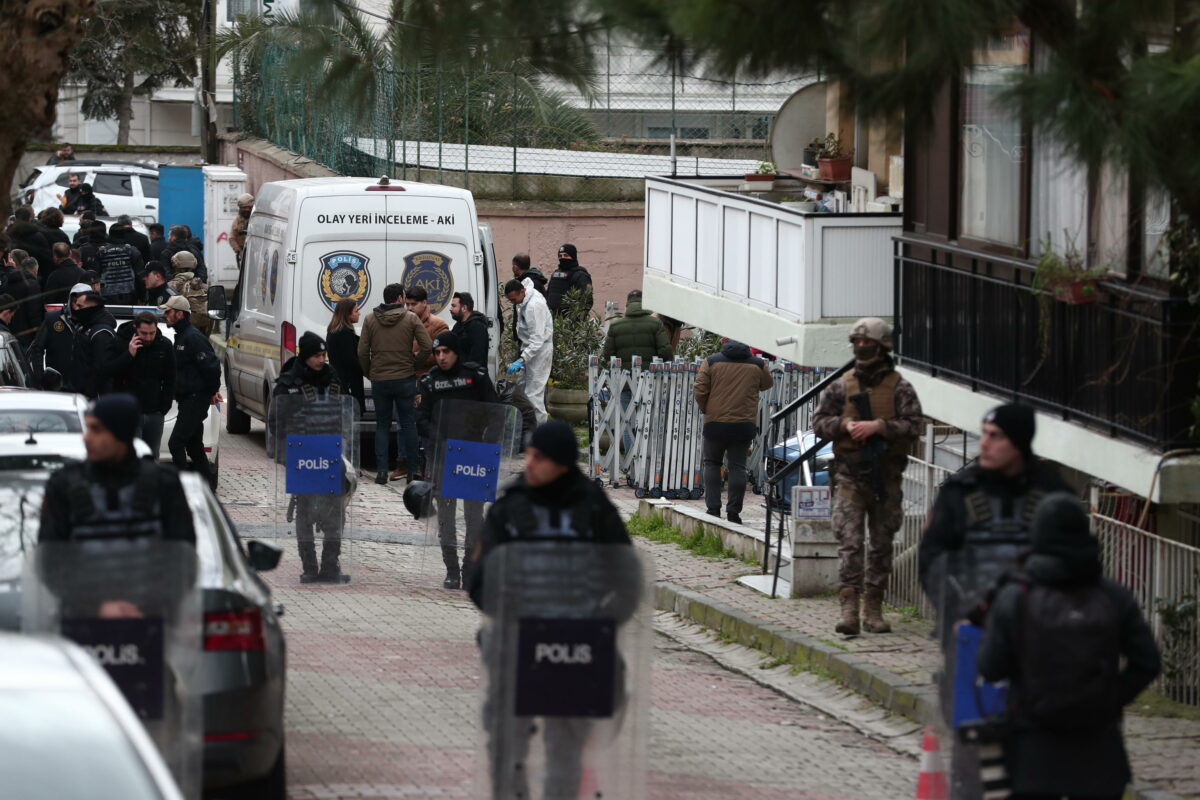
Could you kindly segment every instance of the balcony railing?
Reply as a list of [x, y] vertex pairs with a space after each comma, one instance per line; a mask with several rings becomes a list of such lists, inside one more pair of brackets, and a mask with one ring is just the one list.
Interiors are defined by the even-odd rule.
[[1033, 271], [1028, 263], [901, 236], [895, 242], [895, 315], [898, 325], [898, 350], [906, 363], [929, 371], [932, 375], [1035, 406], [1103, 432], [1160, 450], [1194, 444], [1191, 407], [1200, 373], [1200, 346], [1196, 310], [1183, 300], [1154, 291], [1116, 283], [1102, 284], [1097, 302], [1073, 306], [1032, 290]]
[[674, 283], [727, 298], [803, 324], [833, 317], [889, 316], [892, 302], [890, 240], [901, 231], [901, 215], [882, 213], [803, 213], [779, 204], [729, 191], [741, 183], [741, 179], [646, 179], [646, 272], [667, 276]]

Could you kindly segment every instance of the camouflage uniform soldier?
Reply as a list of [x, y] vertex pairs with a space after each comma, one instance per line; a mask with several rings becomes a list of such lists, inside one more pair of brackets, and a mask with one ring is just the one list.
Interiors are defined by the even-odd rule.
[[[882, 600], [892, 565], [892, 539], [903, 521], [901, 481], [910, 445], [919, 435], [924, 417], [914, 388], [896, 372], [890, 353], [892, 346], [891, 329], [881, 318], [863, 318], [856, 323], [849, 337], [856, 361], [855, 368], [824, 391], [812, 425], [817, 436], [834, 442], [833, 484], [835, 488], [832, 523], [839, 542], [841, 620], [834, 630], [847, 636], [860, 633], [859, 603], [865, 587], [862, 628], [871, 633], [885, 633], [891, 630], [882, 615]], [[860, 412], [860, 407], [869, 405], [870, 417]], [[865, 528], [869, 518], [869, 546]]]

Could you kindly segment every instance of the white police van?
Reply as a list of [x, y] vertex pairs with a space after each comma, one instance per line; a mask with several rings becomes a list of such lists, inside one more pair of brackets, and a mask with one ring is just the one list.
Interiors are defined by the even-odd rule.
[[488, 369], [495, 373], [499, 332], [491, 316], [498, 307], [495, 260], [489, 226], [479, 224], [473, 197], [467, 190], [433, 184], [341, 177], [270, 182], [260, 187], [248, 229], [240, 297], [227, 331], [225, 378], [229, 402], [227, 429], [234, 433], [248, 432], [251, 416], [265, 421], [271, 390], [283, 364], [294, 355], [302, 333], [313, 331], [324, 337], [336, 302], [348, 298], [356, 301], [363, 318], [382, 302], [383, 287], [392, 283], [424, 287], [433, 312], [454, 326], [449, 313], [453, 293], [467, 291], [474, 297], [476, 309], [488, 316], [492, 334]]

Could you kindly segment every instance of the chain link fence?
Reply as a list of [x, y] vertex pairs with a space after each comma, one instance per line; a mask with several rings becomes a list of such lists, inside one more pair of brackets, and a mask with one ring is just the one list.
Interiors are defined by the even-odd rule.
[[767, 138], [777, 110], [792, 93], [818, 79], [812, 76], [751, 83], [718, 79], [679, 71], [643, 48], [606, 43], [596, 59], [602, 71], [592, 76], [590, 91], [585, 94], [570, 85], [529, 71], [502, 71], [422, 65], [406, 69], [380, 68], [349, 76], [339, 91], [321, 92], [292, 67], [293, 52], [276, 47], [253, 59], [234, 52], [235, 122], [241, 133], [261, 137], [343, 174], [365, 176], [387, 174], [407, 180], [430, 181], [466, 187], [482, 198], [521, 200], [602, 201], [642, 200], [642, 180], [649, 175], [739, 175], [769, 160]]

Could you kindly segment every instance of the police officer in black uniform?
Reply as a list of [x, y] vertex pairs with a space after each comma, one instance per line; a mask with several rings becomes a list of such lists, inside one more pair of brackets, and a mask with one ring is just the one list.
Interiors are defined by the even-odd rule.
[[[132, 305], [142, 293], [142, 286], [139, 276], [143, 269], [143, 260], [141, 254], [133, 245], [109, 238], [106, 242], [100, 243], [93, 255], [85, 261], [84, 267], [95, 271], [100, 275], [103, 285], [103, 292], [106, 302], [116, 305]], [[98, 232], [97, 237], [103, 238]]]
[[[632, 547], [623, 519], [604, 492], [578, 468], [578, 450], [574, 432], [566, 422], [552, 420], [536, 427], [526, 448], [523, 474], [508, 486], [486, 515], [480, 539], [473, 546], [467, 574], [467, 588], [474, 603], [482, 610], [493, 613], [485, 607], [485, 560], [493, 549], [516, 543], [561, 542], [565, 544], [589, 543], [617, 547]], [[546, 748], [544, 797], [576, 797], [580, 783], [582, 750], [589, 736], [589, 720], [548, 717], [543, 719]], [[490, 730], [489, 741], [495, 797], [529, 796], [526, 786], [514, 795], [506, 772], [514, 762], [523, 762], [534, 723], [518, 726], [511, 738], [498, 735], [493, 714], [505, 712], [497, 707], [500, 688], [489, 680], [489, 696], [484, 709], [485, 726]], [[641, 576], [634, 570], [609, 574], [578, 576], [580, 597], [594, 593], [597, 607], [603, 605], [605, 617], [622, 623], [634, 613], [640, 598]], [[516, 648], [516, 642], [498, 642], [484, 637], [485, 662], [497, 663], [486, 654], [489, 648]], [[546, 616], [554, 616], [555, 599], [547, 598]], [[511, 636], [514, 631], [501, 631], [491, 636]], [[618, 689], [617, 706], [626, 701]], [[530, 586], [535, 595], [540, 589]]]
[[[954, 625], [977, 609], [1004, 574], [1015, 569], [1030, 546], [1034, 512], [1042, 498], [1053, 492], [1075, 493], [1051, 465], [1037, 458], [1031, 449], [1036, 427], [1034, 412], [1029, 406], [1009, 404], [992, 409], [983, 419], [978, 460], [946, 480], [936, 498], [918, 550], [920, 578], [925, 591], [938, 610], [938, 634], [948, 666], [954, 663]], [[951, 758], [951, 800], [972, 800], [982, 795], [977, 749], [956, 741]], [[943, 710], [948, 713], [952, 704], [953, 670], [947, 667], [939, 680]]]
[[76, 326], [72, 318], [72, 307], [79, 297], [91, 291], [91, 287], [86, 284], [80, 283], [71, 287], [67, 306], [50, 311], [46, 314], [31, 346], [28, 355], [35, 382], [41, 386], [43, 371], [48, 368], [56, 370], [63, 378], [63, 391], [76, 391], [76, 387], [70, 382]]
[[592, 280], [587, 270], [579, 265], [576, 246], [565, 242], [558, 250], [559, 268], [550, 275], [545, 294], [548, 306], [552, 314], [557, 315], [562, 309], [563, 301], [567, 293], [573, 290], [579, 290], [584, 296], [583, 300], [586, 310], [590, 311], [593, 305]]
[[[341, 543], [350, 488], [344, 479], [342, 495], [320, 495], [298, 494], [292, 496], [287, 515], [289, 521], [295, 520], [298, 548], [302, 566], [301, 582], [348, 583], [350, 577], [340, 569]], [[330, 434], [343, 433], [344, 422], [340, 405], [329, 403], [321, 405], [318, 401], [334, 400], [341, 396], [341, 386], [328, 362], [326, 342], [314, 332], [306, 332], [300, 337], [297, 355], [286, 362], [275, 385], [273, 396], [296, 395], [304, 398], [304, 430], [308, 433], [319, 433], [325, 425]], [[318, 565], [315, 544], [315, 535], [317, 528], [323, 533], [321, 558]], [[287, 446], [280, 442], [275, 449], [278, 458], [283, 458]], [[293, 413], [292, 422], [299, 422]], [[273, 430], [268, 435], [280, 435]]]
[[[425, 453], [434, 452], [431, 440], [437, 405], [444, 400], [464, 400], [488, 403], [498, 403], [497, 394], [484, 366], [460, 360], [461, 344], [457, 336], [450, 332], [443, 332], [433, 340], [432, 345], [436, 366], [419, 379], [416, 415], [419, 434], [425, 444]], [[447, 572], [443, 586], [448, 589], [459, 589], [461, 585], [461, 572], [457, 554], [456, 511], [456, 500], [452, 498], [438, 498], [438, 516], [439, 540]], [[469, 554], [482, 525], [484, 502], [464, 500], [464, 515], [466, 522], [465, 550]]]
[[191, 324], [191, 307], [188, 300], [181, 296], [173, 296], [160, 308], [166, 323], [175, 330], [174, 347], [176, 365], [175, 398], [177, 405], [176, 422], [168, 443], [173, 462], [180, 469], [186, 468], [190, 456], [191, 467], [212, 483], [212, 476], [203, 443], [203, 428], [210, 405], [220, 403], [223, 399], [219, 392], [221, 376], [219, 363], [207, 338]]
[[87, 455], [86, 462], [67, 464], [51, 476], [46, 485], [38, 541], [68, 541], [92, 538], [128, 538], [149, 537], [195, 543], [195, 536], [191, 514], [176, 470], [136, 456], [133, 443], [141, 412], [137, 399], [129, 394], [109, 394], [92, 402], [86, 411], [84, 439]]

